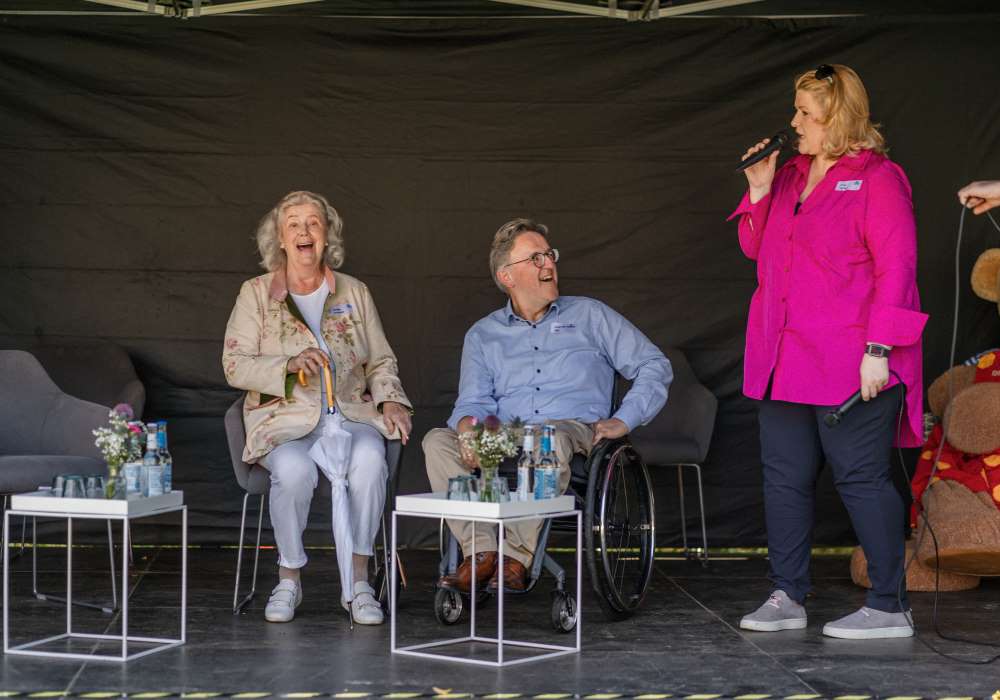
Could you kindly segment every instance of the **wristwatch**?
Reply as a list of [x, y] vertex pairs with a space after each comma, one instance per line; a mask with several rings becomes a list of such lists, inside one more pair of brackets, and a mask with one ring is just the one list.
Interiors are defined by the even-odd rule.
[[881, 359], [889, 357], [890, 351], [889, 347], [874, 343], [869, 343], [866, 345], [865, 354], [870, 356]]

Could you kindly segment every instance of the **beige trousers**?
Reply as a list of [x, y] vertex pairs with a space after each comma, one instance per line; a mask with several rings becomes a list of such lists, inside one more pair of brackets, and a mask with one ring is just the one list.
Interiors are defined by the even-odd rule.
[[[427, 472], [433, 492], [446, 492], [449, 478], [469, 473], [461, 459], [457, 433], [449, 428], [440, 428], [429, 431], [423, 441]], [[593, 431], [589, 425], [575, 420], [552, 421], [556, 428], [554, 444], [559, 469], [558, 486], [560, 493], [565, 492], [570, 480], [570, 461], [575, 454], [589, 455], [593, 439]], [[542, 520], [518, 522], [507, 527], [505, 538], [504, 557], [512, 557], [528, 568], [535, 550]], [[461, 544], [464, 556], [472, 556], [473, 528], [471, 521], [448, 520], [448, 526]], [[492, 527], [486, 524], [478, 524], [475, 529], [475, 552], [497, 551], [497, 536]], [[536, 450], [541, 439], [536, 437]]]

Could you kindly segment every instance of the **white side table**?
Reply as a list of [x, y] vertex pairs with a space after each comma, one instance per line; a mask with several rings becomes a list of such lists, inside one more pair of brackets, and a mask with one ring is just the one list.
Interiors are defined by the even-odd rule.
[[[396, 654], [497, 667], [512, 665], [576, 653], [581, 650], [582, 606], [582, 512], [576, 509], [573, 496], [561, 496], [551, 499], [523, 502], [490, 503], [448, 500], [444, 492], [396, 496], [396, 507], [392, 514], [392, 555], [390, 597], [391, 652]], [[562, 517], [576, 517], [576, 590], [577, 614], [575, 645], [571, 646], [538, 643], [505, 639], [503, 619], [504, 607], [504, 585], [497, 586], [497, 637], [484, 637], [476, 634], [476, 594], [470, 595], [470, 632], [467, 636], [402, 647], [397, 645], [396, 584], [397, 568], [396, 557], [398, 516], [439, 519], [443, 518], [472, 521], [474, 536], [477, 523], [496, 525], [498, 530], [498, 571], [503, 572], [504, 527], [508, 523]], [[453, 656], [442, 653], [430, 653], [432, 649], [472, 643], [495, 644], [497, 656], [496, 661]], [[504, 659], [505, 646], [542, 650], [544, 652], [529, 657], [513, 659]], [[475, 567], [473, 567], [472, 591], [476, 590]], [[475, 537], [473, 536], [472, 558], [475, 559]]]
[[[115, 500], [53, 497], [48, 491], [12, 495], [11, 506], [4, 514], [3, 533], [4, 564], [3, 575], [3, 648], [5, 654], [90, 660], [128, 661], [184, 644], [186, 639], [187, 529], [187, 512], [182, 492], [175, 491], [159, 496], [129, 500]], [[66, 617], [66, 629], [64, 633], [10, 647], [10, 606], [9, 537], [11, 516], [62, 518], [67, 520]], [[180, 638], [139, 637], [128, 635], [129, 521], [180, 510], [182, 519], [182, 553], [180, 631]], [[118, 520], [122, 524], [121, 609], [121, 634], [115, 635], [73, 632], [72, 607], [72, 523], [76, 519]], [[64, 639], [80, 639], [121, 641], [121, 653], [116, 655], [106, 654], [87, 654], [37, 649], [41, 646]], [[142, 644], [148, 648], [129, 654], [129, 642]]]

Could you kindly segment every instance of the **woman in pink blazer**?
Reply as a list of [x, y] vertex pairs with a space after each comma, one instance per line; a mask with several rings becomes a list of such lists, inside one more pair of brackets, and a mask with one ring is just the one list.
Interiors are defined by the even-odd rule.
[[[920, 312], [916, 278], [916, 237], [910, 185], [901, 168], [886, 157], [886, 141], [870, 118], [867, 93], [858, 75], [846, 65], [825, 65], [797, 77], [792, 125], [798, 138], [798, 154], [776, 170], [777, 152], [745, 170], [749, 189], [731, 218], [739, 216], [739, 243], [746, 256], [757, 262], [757, 287], [750, 304], [746, 341], [744, 394], [758, 400], [767, 532], [773, 590], [766, 603], [739, 623], [744, 630], [771, 631], [806, 628], [805, 598], [810, 588], [809, 567], [816, 477], [825, 460], [832, 465], [834, 479], [868, 559], [872, 587], [864, 607], [824, 627], [825, 635], [858, 639], [912, 636], [905, 587], [900, 585], [904, 571], [904, 505], [890, 478], [892, 444], [896, 437], [902, 446], [920, 445], [922, 428], [921, 335], [927, 316]], [[848, 412], [834, 429], [824, 425], [825, 414], [860, 389], [864, 401]], [[746, 152], [745, 158], [765, 147], [763, 141]]]

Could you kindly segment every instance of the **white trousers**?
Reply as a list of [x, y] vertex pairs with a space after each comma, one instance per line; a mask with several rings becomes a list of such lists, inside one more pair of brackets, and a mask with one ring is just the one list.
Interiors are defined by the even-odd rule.
[[[302, 542], [314, 490], [318, 483], [320, 470], [307, 452], [322, 434], [322, 419], [317, 428], [304, 437], [281, 444], [260, 460], [270, 473], [271, 484], [269, 501], [271, 522], [279, 554], [279, 566], [294, 569], [302, 568], [308, 561]], [[373, 546], [380, 524], [386, 493], [387, 468], [384, 438], [373, 426], [344, 420], [342, 428], [352, 434], [350, 461], [348, 469], [348, 492], [354, 541], [353, 554], [372, 556]]]

